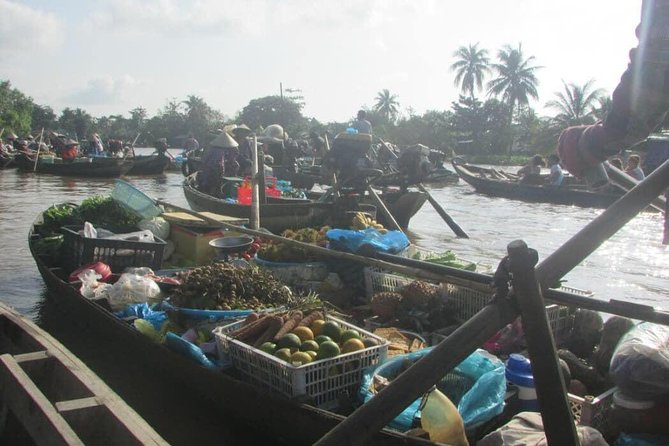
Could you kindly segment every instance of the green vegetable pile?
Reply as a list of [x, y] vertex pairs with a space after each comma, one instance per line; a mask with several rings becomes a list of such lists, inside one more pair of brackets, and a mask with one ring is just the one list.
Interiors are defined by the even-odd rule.
[[101, 227], [117, 233], [131, 232], [136, 230], [140, 219], [114, 201], [111, 197], [93, 196], [82, 201], [81, 205], [69, 203], [54, 205], [43, 212], [43, 223], [38, 228], [39, 233], [45, 238], [59, 233], [60, 226], [68, 225], [82, 226], [86, 220], [96, 227]]
[[441, 254], [431, 253], [424, 253], [418, 252], [412, 256], [413, 259], [418, 260], [422, 260], [428, 262], [450, 267], [471, 271], [476, 271], [476, 264], [458, 259], [455, 253], [449, 250]]

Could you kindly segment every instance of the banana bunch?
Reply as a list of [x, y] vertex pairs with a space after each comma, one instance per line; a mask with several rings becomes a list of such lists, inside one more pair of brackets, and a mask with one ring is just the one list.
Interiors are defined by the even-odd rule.
[[373, 219], [365, 214], [361, 212], [357, 212], [354, 216], [352, 223], [352, 228], [358, 230], [363, 230], [371, 227], [377, 230], [381, 233], [385, 233], [388, 231], [382, 225], [378, 223]]

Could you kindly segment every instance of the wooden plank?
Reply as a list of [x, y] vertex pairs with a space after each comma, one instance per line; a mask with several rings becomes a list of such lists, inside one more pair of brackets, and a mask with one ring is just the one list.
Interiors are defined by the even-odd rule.
[[94, 407], [99, 407], [105, 403], [99, 401], [96, 397], [87, 397], [73, 400], [61, 401], [55, 403], [55, 406], [58, 412], [61, 413], [71, 411], [75, 411], [84, 409], [88, 409]]
[[84, 445], [82, 441], [25, 373], [11, 355], [6, 354], [0, 356], [0, 394], [7, 405], [9, 411], [13, 412], [30, 434], [31, 438], [39, 445]]
[[13, 356], [16, 362], [20, 364], [26, 362], [39, 361], [49, 359], [51, 356], [48, 351], [39, 351], [35, 352], [19, 354]]

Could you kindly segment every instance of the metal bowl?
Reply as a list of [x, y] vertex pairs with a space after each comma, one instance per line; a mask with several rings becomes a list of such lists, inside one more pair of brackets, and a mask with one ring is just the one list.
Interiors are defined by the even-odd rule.
[[217, 255], [224, 255], [234, 253], [240, 253], [245, 251], [250, 247], [254, 240], [251, 236], [230, 236], [217, 238], [210, 241], [209, 245], [215, 249]]

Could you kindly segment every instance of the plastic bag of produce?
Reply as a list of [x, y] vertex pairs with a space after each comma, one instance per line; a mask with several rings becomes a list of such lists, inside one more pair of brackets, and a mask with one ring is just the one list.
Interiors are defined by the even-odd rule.
[[652, 399], [669, 394], [669, 327], [644, 322], [639, 324], [624, 335], [618, 344], [612, 358], [609, 372], [615, 383], [623, 392], [638, 399]]
[[[505, 369], [504, 365], [499, 359], [480, 349], [470, 355], [448, 374], [437, 384], [437, 388], [449, 398], [457, 407], [467, 429], [471, 428], [500, 414], [503, 410], [506, 387]], [[359, 397], [365, 402], [372, 398], [377, 392], [374, 388], [374, 380], [376, 375], [390, 380], [396, 376], [408, 365], [412, 364], [431, 351], [432, 347], [404, 355], [397, 355], [374, 369], [368, 369], [364, 372], [361, 386], [359, 392]], [[415, 401], [393, 420], [389, 423], [390, 427], [405, 431], [412, 427], [414, 419], [417, 415], [421, 401], [420, 397]]]
[[368, 245], [376, 250], [393, 254], [403, 251], [410, 243], [406, 235], [400, 231], [389, 231], [383, 234], [374, 228], [369, 228], [362, 230], [356, 230], [334, 229], [328, 231], [326, 235], [330, 243], [330, 248], [354, 253], [359, 251], [361, 247]]
[[92, 269], [85, 269], [78, 274], [77, 277], [81, 282], [80, 292], [86, 299], [94, 299], [98, 297], [103, 289], [110, 286], [110, 285], [99, 282], [102, 277], [103, 276]]
[[127, 304], [142, 303], [159, 298], [161, 293], [159, 286], [152, 279], [134, 274], [124, 273], [114, 285], [109, 290], [107, 294], [111, 308], [115, 311], [122, 310]]
[[155, 236], [163, 240], [169, 237], [170, 231], [170, 225], [164, 218], [160, 217], [151, 217], [153, 218], [142, 219], [138, 224], [138, 228], [144, 230], [149, 230]]

